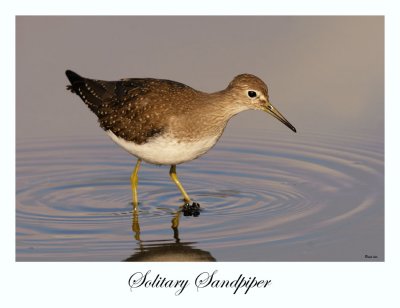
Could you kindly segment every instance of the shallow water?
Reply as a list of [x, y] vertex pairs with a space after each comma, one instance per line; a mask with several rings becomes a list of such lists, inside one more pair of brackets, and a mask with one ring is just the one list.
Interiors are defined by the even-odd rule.
[[16, 189], [16, 260], [21, 261], [122, 261], [183, 260], [232, 261], [384, 261], [384, 141], [368, 137], [333, 136], [310, 134], [293, 134], [285, 132], [246, 138], [224, 136], [210, 152], [201, 158], [177, 167], [178, 175], [189, 195], [202, 206], [199, 217], [186, 216], [181, 207], [183, 203], [179, 192], [169, 178], [167, 166], [142, 165], [139, 176], [139, 210], [133, 212], [129, 179], [136, 160], [105, 137], [97, 139], [79, 139], [75, 138], [17, 141]]

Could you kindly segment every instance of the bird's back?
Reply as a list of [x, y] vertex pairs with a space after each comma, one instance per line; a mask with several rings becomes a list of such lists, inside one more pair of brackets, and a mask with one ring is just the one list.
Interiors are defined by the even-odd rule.
[[71, 84], [67, 88], [78, 95], [85, 103], [97, 116], [101, 127], [106, 131], [111, 131], [117, 136], [137, 144], [143, 144], [150, 138], [154, 137], [163, 133], [168, 127], [168, 118], [166, 114], [179, 114], [184, 111], [185, 104], [176, 104], [183, 100], [200, 95], [200, 93], [188, 86], [178, 82], [167, 80], [147, 78], [136, 78], [124, 79], [117, 81], [107, 81], [85, 78], [67, 69], [66, 74]]

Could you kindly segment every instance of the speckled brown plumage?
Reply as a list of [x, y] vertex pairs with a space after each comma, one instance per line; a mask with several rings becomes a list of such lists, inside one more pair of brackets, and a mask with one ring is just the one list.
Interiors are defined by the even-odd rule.
[[[240, 111], [251, 109], [256, 109], [266, 111], [276, 117], [268, 108], [274, 108], [269, 102], [268, 89], [264, 82], [255, 76], [248, 74], [242, 74], [235, 77], [224, 90], [213, 93], [205, 93], [178, 82], [168, 80], [148, 78], [138, 78], [124, 79], [117, 81], [107, 81], [84, 78], [69, 70], [65, 72], [72, 85], [67, 88], [77, 94], [97, 116], [101, 127], [106, 131], [111, 131], [117, 136], [127, 141], [132, 141], [137, 144], [144, 144], [150, 139], [165, 134], [176, 138], [180, 141], [191, 141], [205, 137], [221, 135], [229, 119]], [[257, 99], [251, 99], [246, 95], [248, 89], [256, 89], [258, 95]], [[282, 121], [293, 130], [293, 126], [283, 118], [277, 118]]]
[[[78, 95], [97, 116], [100, 124], [113, 141], [138, 159], [137, 163], [131, 177], [133, 204], [138, 205], [137, 188], [139, 167], [142, 160], [155, 164], [171, 165], [170, 176], [182, 194], [186, 205], [190, 205], [191, 200], [178, 179], [176, 173], [176, 165], [195, 159], [204, 154], [213, 147], [223, 132], [230, 118], [242, 111], [251, 109], [264, 111], [276, 118], [295, 132], [297, 131], [270, 102], [266, 84], [258, 77], [248, 74], [242, 74], [235, 77], [224, 90], [213, 93], [205, 93], [178, 82], [168, 80], [147, 78], [138, 78], [124, 79], [117, 81], [107, 81], [84, 78], [67, 69], [66, 74], [71, 83], [67, 88]], [[194, 202], [192, 206], [198, 205]]]
[[150, 138], [161, 134], [167, 130], [169, 121], [165, 114], [171, 102], [177, 102], [184, 96], [189, 96], [197, 95], [198, 91], [178, 82], [148, 78], [141, 79], [137, 78], [126, 79], [118, 81], [106, 81], [84, 78], [68, 70], [67, 75], [71, 83], [68, 87], [72, 92], [77, 94], [85, 103], [97, 116], [101, 127], [105, 130], [110, 130], [116, 135], [128, 141], [132, 141], [138, 144], [143, 144]]

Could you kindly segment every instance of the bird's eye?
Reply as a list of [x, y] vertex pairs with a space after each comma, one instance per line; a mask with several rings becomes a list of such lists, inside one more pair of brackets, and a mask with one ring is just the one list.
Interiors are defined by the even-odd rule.
[[247, 91], [249, 92], [247, 93], [250, 98], [253, 98], [257, 96], [257, 93], [255, 91], [249, 90], [251, 91]]

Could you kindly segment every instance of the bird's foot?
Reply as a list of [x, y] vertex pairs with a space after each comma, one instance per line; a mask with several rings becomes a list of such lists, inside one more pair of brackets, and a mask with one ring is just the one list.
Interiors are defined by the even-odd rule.
[[194, 202], [191, 204], [190, 204], [186, 202], [183, 207], [182, 211], [184, 215], [185, 216], [189, 216], [198, 217], [200, 214], [200, 204], [195, 202]]

